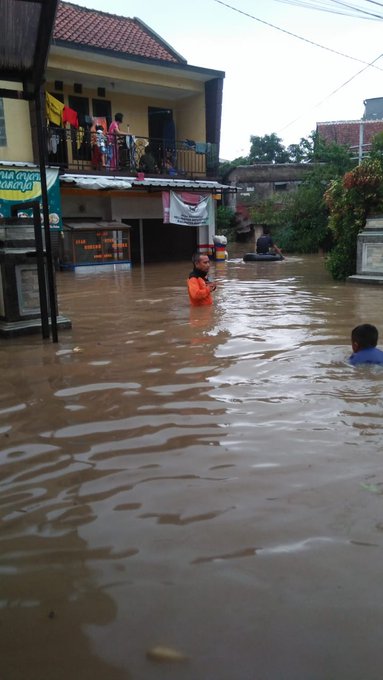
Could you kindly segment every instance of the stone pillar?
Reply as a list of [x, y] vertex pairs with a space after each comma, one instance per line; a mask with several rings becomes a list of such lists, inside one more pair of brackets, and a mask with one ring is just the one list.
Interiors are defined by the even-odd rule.
[[357, 244], [357, 272], [355, 275], [348, 277], [348, 281], [377, 284], [383, 284], [383, 215], [378, 215], [367, 219], [365, 229], [358, 235]]

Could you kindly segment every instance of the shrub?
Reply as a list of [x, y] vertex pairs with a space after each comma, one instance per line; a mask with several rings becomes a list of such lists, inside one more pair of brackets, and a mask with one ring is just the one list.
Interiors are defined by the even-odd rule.
[[225, 235], [229, 242], [235, 240], [235, 212], [231, 208], [224, 206], [220, 206], [217, 208], [216, 219], [216, 234], [221, 235]]
[[330, 213], [329, 227], [332, 231], [335, 245], [327, 259], [326, 265], [334, 279], [343, 280], [356, 272], [357, 237], [359, 232], [364, 228], [368, 214], [383, 210], [383, 172], [381, 164], [377, 159], [367, 159], [341, 178], [334, 181], [325, 193], [324, 198]]

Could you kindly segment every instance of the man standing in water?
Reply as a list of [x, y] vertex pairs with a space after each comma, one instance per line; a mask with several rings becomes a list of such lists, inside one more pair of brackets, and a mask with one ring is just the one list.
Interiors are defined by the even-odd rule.
[[198, 306], [211, 305], [213, 302], [212, 294], [216, 289], [216, 284], [209, 281], [208, 276], [210, 265], [210, 261], [207, 255], [197, 253], [193, 255], [192, 260], [194, 266], [193, 270], [190, 274], [187, 283], [190, 302], [192, 306]]

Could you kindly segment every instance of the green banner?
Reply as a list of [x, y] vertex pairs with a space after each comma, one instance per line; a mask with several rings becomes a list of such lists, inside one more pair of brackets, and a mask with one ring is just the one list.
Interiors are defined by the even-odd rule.
[[[40, 178], [40, 173], [38, 169], [22, 168], [15, 166], [2, 166], [0, 169], [0, 217], [10, 217], [13, 204], [25, 203], [25, 209], [21, 209], [17, 212], [19, 217], [32, 217], [32, 211], [28, 206], [28, 202], [39, 201], [42, 221], [41, 183]], [[50, 228], [53, 230], [62, 230], [61, 200], [59, 182], [58, 169], [52, 168], [47, 168], [46, 172], [48, 195], [49, 217]]]

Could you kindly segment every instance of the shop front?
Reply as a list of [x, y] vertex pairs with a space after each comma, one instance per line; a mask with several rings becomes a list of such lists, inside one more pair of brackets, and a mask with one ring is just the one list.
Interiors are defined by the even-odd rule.
[[130, 232], [130, 225], [115, 221], [101, 221], [97, 222], [85, 221], [65, 221], [64, 224], [60, 258], [60, 268], [64, 270], [87, 271], [91, 268], [97, 268], [102, 267], [110, 270], [119, 269], [129, 269], [131, 265]]

